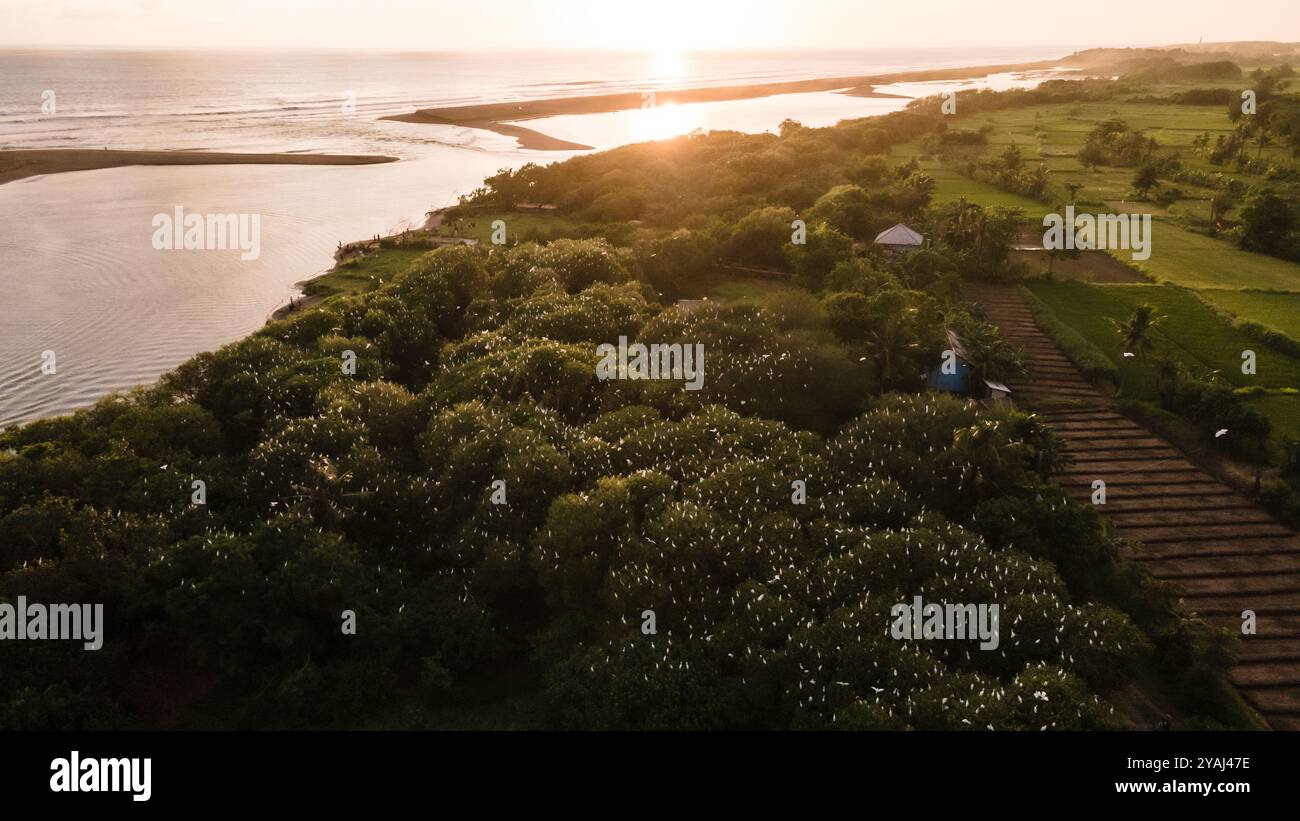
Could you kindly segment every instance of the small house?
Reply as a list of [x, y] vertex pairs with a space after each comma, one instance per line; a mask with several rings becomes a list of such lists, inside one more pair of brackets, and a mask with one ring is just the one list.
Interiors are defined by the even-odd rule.
[[879, 233], [872, 243], [877, 246], [898, 253], [906, 253], [918, 250], [924, 246], [924, 236], [902, 223], [893, 226]]
[[985, 398], [992, 404], [1010, 403], [1011, 390], [1002, 383], [986, 378], [981, 378], [980, 373], [974, 366], [972, 358], [958, 336], [951, 329], [945, 329], [949, 347], [943, 354], [940, 365], [927, 375], [927, 384], [930, 389], [976, 398]]
[[940, 365], [927, 375], [927, 386], [935, 390], [967, 396], [971, 396], [975, 394], [974, 378], [968, 353], [955, 333], [950, 330], [946, 330], [949, 348], [943, 355]]
[[1006, 403], [1010, 402], [1010, 389], [998, 382], [986, 379], [984, 383], [989, 392], [989, 397], [994, 404]]

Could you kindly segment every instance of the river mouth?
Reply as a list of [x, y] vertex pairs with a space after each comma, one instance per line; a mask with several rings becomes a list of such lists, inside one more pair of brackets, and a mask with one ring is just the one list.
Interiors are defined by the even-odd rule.
[[[418, 159], [382, 165], [343, 167], [256, 166], [128, 167], [36, 177], [0, 186], [0, 260], [0, 293], [6, 295], [0, 309], [0, 426], [71, 412], [113, 392], [150, 382], [196, 353], [220, 347], [259, 328], [273, 310], [296, 293], [295, 283], [329, 268], [336, 243], [421, 225], [428, 209], [453, 202], [467, 179], [482, 179], [503, 166], [521, 164], [526, 158], [434, 145]], [[179, 207], [192, 214], [260, 214], [260, 246], [253, 260], [239, 250], [161, 250], [154, 247], [154, 219]]]

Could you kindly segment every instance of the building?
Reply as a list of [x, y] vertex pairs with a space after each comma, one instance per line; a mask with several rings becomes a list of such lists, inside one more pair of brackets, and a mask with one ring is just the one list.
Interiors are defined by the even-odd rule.
[[925, 237], [904, 224], [896, 224], [878, 234], [872, 244], [897, 253], [905, 253], [918, 250], [924, 245]]
[[988, 390], [990, 398], [994, 404], [1010, 402], [1011, 390], [999, 382], [985, 379], [984, 383]]
[[927, 376], [927, 384], [930, 389], [976, 398], [986, 398], [991, 404], [1010, 403], [1011, 390], [1003, 384], [989, 379], [981, 379], [977, 370], [973, 367], [970, 356], [958, 336], [952, 330], [945, 330], [949, 346], [939, 367], [931, 371]]
[[968, 353], [955, 333], [950, 330], [946, 330], [950, 354], [946, 350], [940, 366], [932, 370], [927, 377], [927, 387], [935, 390], [969, 396], [974, 394], [974, 379]]

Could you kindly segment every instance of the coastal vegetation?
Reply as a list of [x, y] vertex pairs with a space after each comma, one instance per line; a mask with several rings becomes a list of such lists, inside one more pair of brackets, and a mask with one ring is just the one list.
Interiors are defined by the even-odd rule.
[[[788, 120], [777, 134], [703, 133], [497, 173], [442, 217], [447, 234], [471, 233], [479, 244], [429, 248], [435, 237], [392, 238], [310, 286], [323, 300], [225, 348], [191, 358], [157, 384], [75, 414], [0, 432], [0, 595], [105, 603], [106, 639], [102, 652], [47, 641], [0, 644], [0, 727], [439, 727], [933, 729], [1086, 729], [1134, 727], [1152, 717], [1134, 703], [1154, 703], [1189, 727], [1257, 727], [1225, 681], [1232, 640], [1185, 611], [1173, 590], [1124, 558], [1112, 529], [1050, 481], [1070, 459], [1040, 416], [925, 389], [958, 330], [981, 376], [1015, 376], [1022, 359], [960, 295], [963, 280], [1020, 283], [1028, 268], [1011, 253], [1024, 229], [1057, 202], [1106, 202], [1171, 143], [1154, 125], [1161, 112], [1206, 126], [1224, 107], [1127, 102], [1130, 97], [1178, 94], [1160, 84], [1234, 82], [1224, 68], [1175, 70], [1157, 61], [1142, 80], [1050, 82], [1033, 91], [963, 95], [955, 125], [933, 99], [889, 115], [812, 129]], [[1300, 357], [1262, 345], [1187, 288], [1234, 283], [1200, 264], [1202, 282], [1126, 285], [1040, 280], [1028, 284], [1043, 323], [1093, 375], [1123, 379], [1128, 394], [1174, 410], [1238, 406], [1237, 388], [1260, 388], [1271, 403], [1300, 383]], [[1162, 161], [1147, 195], [1177, 182], [1185, 194], [1165, 207], [1156, 243], [1202, 242], [1291, 282], [1300, 265], [1242, 247], [1250, 231], [1211, 230], [1191, 201], [1229, 186], [1180, 178]], [[891, 638], [891, 608], [922, 593], [928, 599], [1001, 604], [1001, 644]], [[596, 346], [621, 340], [704, 346], [706, 375], [698, 392], [671, 381], [598, 379]], [[1114, 325], [1148, 304], [1162, 316], [1140, 361], [1125, 362]], [[877, 233], [902, 222], [926, 235], [925, 248], [904, 255], [872, 246]], [[1291, 182], [1245, 167], [1229, 175], [1285, 193]], [[1233, 376], [1243, 344], [1258, 350], [1258, 381]], [[1201, 370], [1218, 370], [1230, 387], [1202, 389]], [[1008, 134], [1029, 123], [1038, 138], [1011, 145]], [[1284, 149], [1270, 143], [1257, 152], [1280, 164]], [[1274, 419], [1263, 404], [1240, 419]]]

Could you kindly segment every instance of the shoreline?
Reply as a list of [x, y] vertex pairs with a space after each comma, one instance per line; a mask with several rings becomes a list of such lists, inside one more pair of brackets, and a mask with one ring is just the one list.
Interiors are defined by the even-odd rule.
[[484, 130], [516, 138], [520, 148], [535, 150], [589, 150], [593, 147], [559, 139], [517, 124], [521, 121], [563, 115], [608, 113], [642, 108], [649, 99], [656, 105], [736, 101], [788, 94], [818, 92], [836, 92], [855, 97], [909, 99], [901, 95], [876, 91], [875, 86], [911, 82], [975, 79], [999, 73], [1045, 71], [1061, 67], [1069, 62], [1069, 56], [1059, 59], [1010, 64], [905, 71], [886, 74], [848, 76], [740, 85], [666, 90], [651, 92], [633, 92], [553, 98], [519, 102], [488, 103], [417, 110], [409, 113], [385, 116], [381, 120], [418, 124], [451, 125]]
[[40, 175], [77, 171], [131, 166], [273, 164], [316, 165], [361, 165], [394, 162], [400, 158], [381, 155], [263, 153], [251, 153], [153, 150], [69, 149], [0, 149], [0, 184]]
[[367, 252], [378, 249], [382, 240], [407, 239], [414, 235], [432, 239], [436, 243], [439, 238], [445, 239], [442, 244], [460, 243], [464, 238], [452, 237], [442, 238], [439, 233], [445, 214], [451, 206], [445, 206], [426, 212], [426, 220], [420, 227], [397, 233], [341, 244], [334, 253], [332, 265], [327, 269], [294, 283], [293, 287], [298, 291], [297, 295], [291, 295], [287, 304], [277, 306], [265, 319], [264, 326], [289, 317], [309, 309], [329, 298], [328, 294], [308, 294], [305, 289], [311, 284], [339, 272], [343, 265], [353, 259], [363, 258]]
[[[418, 110], [405, 114], [384, 116], [380, 120], [419, 124], [438, 124], [480, 129], [516, 138], [520, 148], [536, 150], [594, 150], [593, 147], [556, 138], [514, 123], [518, 121], [568, 114], [608, 113], [640, 108], [644, 99], [639, 91], [621, 93], [554, 98], [523, 102], [491, 103]], [[913, 99], [902, 95], [877, 91], [875, 86], [893, 83], [975, 79], [997, 73], [1047, 71], [1061, 67], [1069, 58], [1013, 64], [918, 70], [879, 75], [826, 78], [733, 86], [682, 89], [656, 93], [656, 103], [721, 102], [816, 91], [831, 91], [854, 97], [886, 99]], [[295, 283], [298, 295], [269, 313], [264, 325], [279, 321], [315, 306], [328, 297], [304, 293], [305, 286], [338, 272], [342, 264], [353, 257], [351, 251], [371, 245], [374, 240], [361, 240], [344, 246], [335, 252], [333, 266]], [[426, 223], [416, 232], [435, 237], [447, 207], [426, 211]]]

